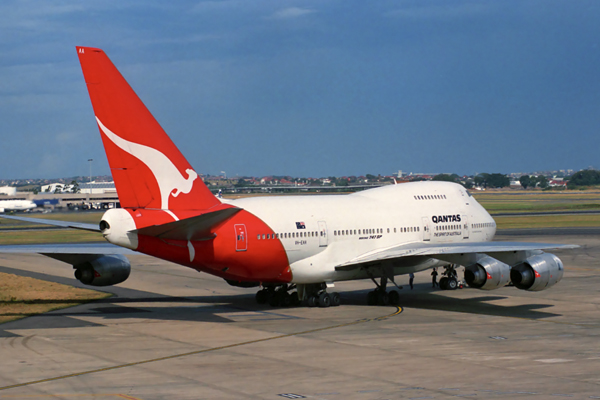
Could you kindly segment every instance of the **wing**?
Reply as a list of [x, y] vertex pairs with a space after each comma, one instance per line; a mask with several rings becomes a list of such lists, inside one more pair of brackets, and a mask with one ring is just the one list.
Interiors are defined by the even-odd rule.
[[57, 244], [17, 245], [8, 245], [0, 246], [0, 253], [33, 254], [41, 254], [48, 257], [71, 264], [74, 266], [97, 259], [106, 255], [125, 255], [140, 254], [132, 250], [107, 243]]
[[[0, 246], [0, 253], [37, 253], [72, 265], [75, 270], [75, 277], [84, 284], [95, 286], [106, 286], [120, 283], [127, 279], [130, 273], [131, 267], [130, 263], [124, 255], [135, 254], [134, 251], [105, 242], [102, 243], [41, 244], [31, 245], [8, 245]], [[0, 216], [3, 218], [56, 226], [64, 228], [82, 229], [87, 231], [100, 232], [99, 226], [92, 224], [88, 224], [73, 222], [11, 216]]]
[[347, 271], [383, 261], [399, 259], [407, 257], [427, 256], [445, 261], [466, 265], [473, 262], [478, 254], [487, 254], [495, 258], [510, 260], [510, 258], [521, 259], [523, 253], [534, 253], [542, 250], [557, 249], [571, 249], [580, 247], [575, 245], [521, 242], [482, 242], [460, 243], [432, 244], [417, 242], [402, 245], [366, 253], [347, 262], [336, 266], [335, 269], [341, 271]]
[[78, 222], [63, 221], [47, 219], [36, 218], [22, 217], [17, 216], [1, 215], [0, 218], [16, 220], [34, 223], [38, 224], [58, 226], [60, 227], [84, 230], [96, 232], [100, 232], [99, 226], [95, 224], [78, 223]]

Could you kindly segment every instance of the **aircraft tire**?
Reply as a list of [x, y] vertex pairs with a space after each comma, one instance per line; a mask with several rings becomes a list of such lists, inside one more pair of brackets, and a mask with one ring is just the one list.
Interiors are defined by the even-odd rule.
[[288, 307], [291, 306], [292, 299], [290, 294], [286, 292], [282, 292], [280, 295], [280, 305], [284, 307]]
[[277, 292], [273, 292], [270, 297], [268, 303], [269, 301], [269, 305], [273, 307], [278, 307], [280, 304], [281, 295]]
[[389, 304], [394, 305], [398, 305], [400, 301], [400, 297], [398, 292], [394, 290], [393, 290], [389, 292], [388, 296]]
[[317, 296], [313, 295], [312, 295], [308, 297], [307, 303], [308, 307], [316, 307], [318, 303], [318, 299]]
[[339, 293], [335, 292], [330, 295], [331, 301], [331, 306], [337, 307], [338, 306], [341, 304], [341, 301]]
[[375, 291], [370, 291], [367, 296], [367, 303], [370, 307], [371, 306], [377, 305], [377, 296]]
[[268, 300], [268, 291], [264, 289], [260, 289], [256, 294], [255, 298], [257, 303], [260, 304], [266, 304]]
[[300, 301], [297, 292], [294, 292], [290, 294], [291, 305], [292, 307], [296, 307], [300, 305]]
[[377, 302], [380, 306], [384, 306], [389, 304], [389, 297], [387, 292], [382, 290], [378, 291], [377, 292]]
[[449, 290], [456, 290], [458, 286], [458, 283], [456, 279], [454, 278], [448, 278], [448, 279], [446, 283], [446, 289]]
[[447, 277], [442, 277], [439, 282], [439, 286], [441, 290], [445, 290], [447, 289], [447, 285], [448, 279]]
[[319, 295], [318, 302], [319, 307], [326, 308], [324, 307], [329, 307], [331, 304], [331, 299], [329, 295], [325, 292], [324, 292]]

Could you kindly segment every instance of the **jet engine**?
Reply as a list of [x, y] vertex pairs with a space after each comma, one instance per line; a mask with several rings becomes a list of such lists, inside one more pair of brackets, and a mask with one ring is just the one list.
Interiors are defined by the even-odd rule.
[[124, 255], [103, 255], [95, 259], [74, 266], [75, 270], [75, 278], [84, 284], [94, 286], [108, 286], [117, 284], [125, 281], [128, 277], [131, 270], [131, 266], [129, 261]]
[[476, 262], [478, 263], [466, 267], [464, 273], [465, 280], [469, 287], [485, 290], [493, 290], [504, 286], [509, 283], [510, 271], [510, 266], [498, 260], [488, 256], [483, 256]]
[[559, 282], [562, 278], [563, 274], [563, 265], [561, 260], [553, 254], [548, 253], [544, 253], [530, 257], [520, 264], [512, 267], [510, 274], [511, 281], [519, 290], [540, 291], [548, 288]]

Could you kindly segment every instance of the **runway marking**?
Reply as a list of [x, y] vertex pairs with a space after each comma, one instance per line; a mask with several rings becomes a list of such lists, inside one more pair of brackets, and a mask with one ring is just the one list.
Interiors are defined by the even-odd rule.
[[279, 335], [265, 338], [242, 342], [221, 346], [167, 356], [107, 367], [43, 379], [26, 382], [0, 387], [0, 391], [42, 383], [49, 382], [96, 373], [114, 370], [151, 363], [200, 354], [258, 343], [322, 331], [345, 327], [368, 322], [378, 321], [382, 321], [400, 314], [403, 310], [401, 306], [396, 306], [396, 312], [383, 316], [371, 318], [366, 318], [346, 323], [330, 326], [292, 333]]

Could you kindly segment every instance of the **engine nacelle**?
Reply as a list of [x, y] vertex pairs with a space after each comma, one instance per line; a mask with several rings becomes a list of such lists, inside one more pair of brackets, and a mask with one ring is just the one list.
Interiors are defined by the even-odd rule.
[[540, 291], [548, 288], [559, 282], [562, 278], [563, 274], [563, 265], [561, 260], [553, 254], [548, 253], [538, 254], [527, 259], [522, 263], [512, 267], [510, 274], [511, 281], [519, 290]]
[[478, 263], [466, 267], [464, 273], [465, 280], [469, 287], [485, 290], [493, 290], [508, 285], [510, 274], [510, 266], [498, 260], [488, 256], [483, 256], [476, 262]]
[[131, 269], [131, 265], [128, 259], [122, 255], [104, 255], [91, 261], [80, 264], [74, 266], [75, 270], [75, 277], [84, 284], [94, 286], [108, 286], [117, 284], [123, 282], [129, 277]]

